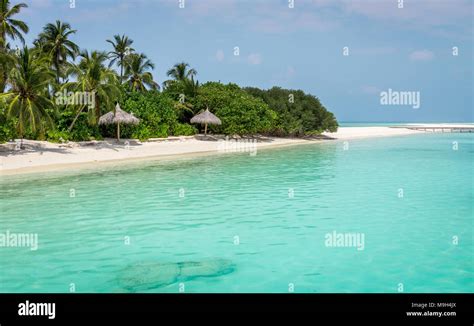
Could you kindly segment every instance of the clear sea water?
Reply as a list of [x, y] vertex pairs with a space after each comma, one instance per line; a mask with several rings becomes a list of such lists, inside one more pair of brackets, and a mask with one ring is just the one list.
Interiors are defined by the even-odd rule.
[[[60, 172], [0, 177], [0, 232], [38, 233], [39, 249], [0, 247], [0, 292], [69, 292], [73, 283], [76, 292], [178, 292], [184, 283], [185, 292], [302, 292], [313, 293], [382, 292], [395, 293], [403, 286], [403, 292], [474, 292], [473, 220], [474, 184], [474, 134], [426, 134], [420, 135], [349, 141], [349, 149], [345, 151], [343, 141], [261, 150], [254, 156], [241, 153], [161, 161], [138, 162], [98, 167], [92, 170]], [[216, 272], [206, 277], [191, 277], [163, 283], [162, 265], [215, 260], [229, 260], [235, 268], [225, 273]], [[156, 272], [150, 268], [145, 275], [137, 275], [137, 279], [157, 280], [145, 290], [122, 286], [121, 275], [143, 263], [158, 265]], [[364, 234], [364, 250], [348, 247], [326, 247], [326, 234], [337, 232]], [[453, 142], [457, 142], [459, 150], [453, 150]], [[73, 188], [76, 197], [70, 197]]]

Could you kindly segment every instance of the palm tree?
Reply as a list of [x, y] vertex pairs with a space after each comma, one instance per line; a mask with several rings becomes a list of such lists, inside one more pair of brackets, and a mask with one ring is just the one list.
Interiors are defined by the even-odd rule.
[[194, 78], [194, 76], [191, 76], [191, 77], [185, 80], [184, 79], [183, 85], [184, 83], [184, 92], [187, 96], [191, 97], [195, 97], [197, 94], [199, 87], [199, 81], [195, 81]]
[[15, 5], [11, 7], [11, 4], [9, 0], [0, 0], [0, 45], [6, 46], [6, 38], [7, 36], [14, 40], [17, 38], [24, 44], [24, 39], [22, 33], [27, 33], [29, 29], [27, 25], [22, 21], [13, 18], [13, 16], [19, 13], [22, 8], [27, 8], [28, 6], [24, 3], [20, 3]]
[[[18, 39], [24, 44], [24, 39], [22, 33], [27, 33], [29, 29], [27, 25], [22, 21], [13, 18], [15, 15], [19, 14], [22, 8], [26, 8], [28, 7], [25, 3], [21, 3], [11, 6], [10, 0], [0, 0], [0, 52], [5, 54], [8, 45], [7, 36], [13, 40]], [[7, 77], [7, 72], [8, 68], [2, 64], [0, 64], [1, 73], [0, 76], [0, 92], [3, 92], [5, 89]]]
[[7, 104], [7, 117], [13, 117], [17, 118], [17, 129], [22, 141], [26, 129], [28, 125], [33, 132], [40, 128], [44, 128], [45, 124], [52, 126], [53, 123], [46, 109], [54, 108], [54, 104], [49, 97], [48, 90], [49, 82], [54, 78], [54, 74], [49, 69], [46, 60], [25, 47], [14, 59], [13, 67], [9, 74], [9, 82], [12, 88], [6, 93], [0, 94], [0, 99], [5, 99]]
[[189, 79], [197, 75], [197, 71], [194, 69], [189, 69], [187, 68], [191, 66], [188, 63], [182, 62], [174, 65], [173, 68], [169, 69], [167, 73], [168, 76], [174, 78], [175, 80], [182, 81]]
[[114, 35], [114, 40], [106, 40], [113, 46], [114, 50], [109, 53], [109, 58], [111, 59], [109, 67], [111, 67], [115, 62], [120, 68], [120, 82], [123, 83], [124, 68], [126, 56], [130, 54], [135, 50], [130, 46], [133, 44], [133, 40], [129, 39], [127, 36], [123, 35], [122, 36], [118, 35]]
[[125, 64], [125, 75], [127, 79], [127, 82], [132, 90], [137, 91], [145, 91], [147, 87], [154, 90], [159, 89], [159, 85], [154, 81], [152, 73], [146, 70], [154, 69], [154, 64], [143, 54], [132, 54], [127, 57]]
[[64, 76], [63, 69], [67, 63], [68, 58], [74, 60], [80, 48], [68, 38], [77, 32], [71, 28], [70, 24], [57, 20], [55, 24], [49, 23], [43, 28], [43, 32], [39, 36], [35, 43], [37, 47], [41, 48], [43, 52], [49, 54], [52, 59], [52, 64], [56, 74], [56, 83], [60, 83], [60, 77]]
[[13, 66], [15, 59], [15, 55], [14, 57], [15, 52], [10, 48], [10, 44], [8, 43], [5, 48], [1, 49], [0, 50], [0, 69], [2, 73], [2, 77], [5, 72], [5, 85], [7, 80], [7, 75]]
[[[80, 53], [81, 59], [78, 65], [73, 65], [68, 69], [68, 73], [77, 81], [65, 83], [63, 88], [75, 91], [92, 93], [94, 97], [94, 110], [89, 110], [89, 120], [92, 124], [96, 124], [101, 114], [101, 105], [109, 110], [113, 109], [115, 102], [120, 96], [120, 91], [117, 84], [118, 82], [117, 74], [105, 65], [108, 56], [106, 52], [93, 51], [90, 54], [86, 49]], [[77, 119], [87, 105], [83, 104], [80, 108], [69, 129], [71, 131]]]

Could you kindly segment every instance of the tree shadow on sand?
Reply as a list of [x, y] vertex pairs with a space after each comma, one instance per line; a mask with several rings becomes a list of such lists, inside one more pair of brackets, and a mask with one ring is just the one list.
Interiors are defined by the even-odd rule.
[[97, 150], [106, 149], [117, 151], [121, 149], [130, 149], [130, 148], [142, 146], [141, 142], [134, 140], [122, 140], [118, 141], [114, 139], [108, 139], [101, 141], [94, 141], [72, 142], [57, 144], [48, 143], [48, 142], [24, 140], [21, 146], [19, 141], [0, 144], [0, 157], [17, 156], [33, 153], [39, 153], [41, 156], [44, 153], [51, 153], [70, 154], [72, 149], [86, 149], [88, 148]]

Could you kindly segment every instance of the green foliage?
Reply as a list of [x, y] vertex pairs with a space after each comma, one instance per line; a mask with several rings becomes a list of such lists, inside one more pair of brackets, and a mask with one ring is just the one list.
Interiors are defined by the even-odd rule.
[[76, 122], [74, 128], [70, 131], [67, 132], [70, 134], [70, 140], [77, 141], [102, 140], [103, 138], [97, 125], [91, 125], [88, 118], [86, 114], [83, 114]]
[[108, 59], [107, 53], [93, 50], [90, 54], [87, 50], [83, 50], [80, 55], [81, 59], [78, 65], [71, 65], [66, 73], [77, 80], [75, 81], [66, 83], [62, 86], [62, 90], [66, 90], [78, 92], [86, 92], [94, 94], [94, 98], [95, 110], [88, 110], [91, 115], [93, 124], [97, 123], [103, 112], [102, 109], [113, 110], [116, 101], [120, 98], [120, 88], [118, 85], [118, 76], [114, 71], [106, 67], [106, 62]]
[[280, 136], [288, 135], [299, 136], [313, 134], [318, 134], [325, 131], [333, 132], [337, 131], [338, 125], [335, 116], [324, 107], [316, 97], [310, 94], [306, 94], [300, 90], [295, 90], [283, 89], [279, 87], [274, 87], [268, 90], [263, 90], [256, 88], [245, 88], [245, 92], [263, 100], [272, 109], [278, 113], [278, 119], [272, 133]]
[[141, 141], [145, 141], [152, 137], [152, 134], [148, 126], [144, 125], [134, 129], [136, 130], [132, 132], [132, 138], [138, 139]]
[[184, 81], [192, 78], [197, 75], [197, 71], [195, 69], [191, 68], [189, 64], [185, 62], [181, 62], [176, 64], [170, 69], [167, 71], [167, 75], [175, 80], [182, 81]]
[[[82, 112], [77, 119], [73, 129], [69, 131], [69, 127], [77, 113], [77, 108], [65, 107], [61, 108], [60, 112], [55, 122], [56, 126], [56, 131], [52, 130], [47, 130], [46, 134], [46, 138], [52, 141], [59, 141], [60, 136], [63, 140], [75, 141], [85, 141], [102, 139], [98, 125], [90, 125], [87, 112]], [[76, 108], [76, 111], [72, 110]]]
[[[170, 135], [192, 135], [197, 133], [197, 129], [193, 126], [179, 122], [177, 110], [175, 109], [176, 103], [167, 94], [156, 91], [140, 92], [124, 92], [123, 96], [124, 100], [121, 104], [122, 109], [133, 114], [140, 119], [140, 123], [135, 126], [125, 125], [121, 125], [121, 133], [122, 137], [136, 138], [142, 141], [152, 138], [164, 138]], [[116, 130], [116, 126], [112, 125], [103, 128], [104, 134], [110, 137], [115, 137]]]
[[114, 40], [107, 40], [107, 42], [111, 44], [113, 48], [113, 51], [109, 52], [109, 56], [110, 60], [109, 67], [110, 67], [116, 63], [120, 68], [120, 82], [123, 83], [123, 77], [125, 62], [124, 62], [128, 54], [133, 53], [134, 49], [132, 48], [133, 40], [129, 38], [125, 35], [118, 35], [114, 35]]
[[59, 143], [63, 142], [68, 141], [70, 137], [70, 133], [66, 132], [68, 131], [49, 130], [46, 133], [46, 139], [51, 142]]
[[195, 100], [196, 113], [199, 109], [204, 110], [207, 106], [222, 122], [222, 126], [217, 126], [213, 125], [209, 126], [210, 130], [216, 133], [235, 134], [245, 134], [268, 133], [274, 128], [274, 124], [277, 118], [276, 113], [269, 108], [269, 106], [260, 99], [255, 98], [243, 90], [237, 84], [229, 84], [225, 85], [217, 82], [208, 82], [200, 87]]
[[79, 51], [79, 47], [68, 38], [77, 32], [71, 28], [70, 24], [57, 20], [54, 24], [50, 23], [46, 24], [35, 43], [42, 53], [51, 55], [52, 66], [56, 75], [56, 82], [59, 83], [60, 78], [64, 78], [65, 67], [67, 67], [69, 58], [74, 59], [76, 55]]
[[191, 125], [187, 124], [180, 123], [176, 123], [173, 128], [173, 130], [172, 134], [175, 136], [189, 136], [197, 134], [198, 132], [197, 128]]
[[46, 62], [43, 57], [37, 55], [34, 51], [30, 51], [26, 46], [17, 56], [15, 56], [14, 64], [9, 76], [9, 80], [12, 86], [7, 93], [0, 93], [0, 100], [5, 101], [6, 105], [6, 114], [7, 118], [16, 118], [18, 135], [22, 138], [29, 129], [34, 132], [38, 130], [44, 131], [45, 124], [53, 127], [53, 120], [51, 119], [50, 110], [54, 109], [54, 104], [51, 100], [47, 91], [49, 83], [53, 77], [52, 73], [49, 69]]
[[199, 87], [199, 83], [194, 81], [193, 79], [186, 79], [184, 80], [169, 80], [164, 82], [164, 88], [163, 93], [171, 98], [176, 101], [180, 101], [183, 100], [185, 104], [192, 102], [194, 98], [197, 94]]
[[[201, 86], [195, 78], [198, 72], [185, 62], [175, 64], [167, 73], [170, 79], [163, 82], [163, 92], [158, 91], [159, 86], [153, 79], [152, 71], [155, 65], [143, 54], [137, 53], [131, 46], [133, 41], [124, 35], [115, 35], [113, 40], [106, 40], [114, 47], [112, 52], [91, 51], [83, 50], [77, 64], [73, 62], [78, 53], [79, 47], [69, 39], [76, 32], [69, 24], [58, 21], [54, 24], [47, 24], [34, 43], [33, 49], [25, 48], [17, 56], [8, 45], [8, 39], [23, 39], [22, 34], [28, 31], [26, 24], [19, 20], [12, 20], [11, 17], [27, 6], [21, 3], [12, 7], [8, 1], [4, 1], [4, 7], [0, 11], [6, 16], [0, 19], [5, 32], [0, 37], [0, 143], [13, 138], [46, 139], [53, 142], [66, 141], [81, 141], [116, 136], [116, 125], [98, 126], [97, 122], [101, 115], [113, 109], [118, 101], [123, 110], [132, 113], [140, 119], [139, 125], [121, 125], [121, 137], [144, 139], [196, 134], [203, 126], [190, 125], [190, 118], [207, 108], [222, 120], [222, 125], [208, 125], [209, 131], [215, 133], [248, 135], [253, 134], [264, 134], [280, 136], [298, 136], [318, 134], [325, 131], [337, 131], [338, 124], [333, 114], [327, 111], [317, 98], [300, 90], [288, 90], [277, 87], [267, 90], [255, 88], [241, 88], [235, 84], [224, 84], [212, 81]], [[58, 94], [69, 91], [86, 93], [91, 96], [86, 103], [57, 103]], [[115, 64], [120, 68], [120, 75], [110, 68]]]
[[6, 124], [0, 123], [0, 143], [3, 143], [9, 141], [9, 140], [14, 138], [14, 136], [13, 129], [15, 128]]
[[[179, 101], [180, 98], [179, 98], [181, 94], [186, 94], [185, 91], [185, 86], [183, 82], [176, 80], [169, 80], [164, 83], [164, 88], [163, 93], [165, 94], [176, 101]], [[188, 100], [186, 97], [185, 95], [185, 101]]]
[[16, 137], [15, 127], [15, 123], [14, 119], [8, 119], [5, 112], [6, 108], [4, 104], [0, 102], [0, 143], [6, 142]]
[[[147, 92], [129, 92], [123, 94], [124, 101], [121, 104], [122, 109], [134, 115], [142, 121], [136, 126], [121, 125], [121, 133], [124, 138], [128, 137], [137, 138], [141, 140], [145, 140], [149, 138], [157, 138], [166, 137], [170, 134], [172, 129], [177, 123], [177, 115], [174, 106], [174, 101], [167, 96], [157, 91], [151, 91]], [[113, 138], [116, 126], [108, 126], [106, 129], [106, 135]]]
[[1, 28], [0, 39], [0, 46], [5, 46], [7, 41], [6, 36], [12, 40], [19, 39], [24, 45], [25, 41], [22, 33], [26, 33], [30, 30], [27, 24], [22, 21], [17, 19], [15, 15], [19, 14], [23, 8], [27, 8], [29, 6], [24, 3], [13, 4], [8, 0], [2, 0], [0, 3], [0, 24]]
[[154, 64], [148, 59], [146, 55], [133, 53], [127, 56], [125, 60], [126, 65], [125, 68], [125, 75], [127, 79], [126, 83], [127, 82], [130, 88], [136, 91], [145, 91], [149, 88], [150, 89], [155, 90], [159, 89], [159, 85], [153, 80], [153, 76], [151, 72], [147, 71], [154, 69]]

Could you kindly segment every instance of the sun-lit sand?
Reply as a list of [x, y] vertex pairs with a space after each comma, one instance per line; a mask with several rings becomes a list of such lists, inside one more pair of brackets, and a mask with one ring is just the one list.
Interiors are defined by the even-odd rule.
[[[220, 141], [208, 141], [198, 140], [192, 137], [176, 137], [169, 140], [152, 141], [143, 143], [131, 140], [127, 142], [123, 140], [119, 143], [112, 139], [99, 142], [56, 144], [46, 142], [32, 141], [25, 141], [26, 149], [22, 150], [15, 150], [15, 143], [0, 145], [0, 174], [6, 175], [11, 174], [46, 171], [77, 166], [91, 165], [93, 166], [105, 162], [126, 160], [153, 159], [161, 159], [179, 156], [229, 152], [224, 150]], [[394, 136], [415, 134], [424, 132], [401, 128], [379, 127], [340, 127], [337, 133], [325, 133], [324, 136], [330, 137], [334, 140], [314, 139], [277, 138], [262, 138], [256, 143], [247, 144], [243, 150], [250, 152], [265, 148], [304, 144], [326, 141], [345, 140], [373, 137]]]
[[374, 137], [397, 136], [404, 135], [417, 134], [421, 132], [419, 131], [402, 128], [378, 127], [342, 127], [338, 129], [337, 133], [323, 133], [327, 136], [336, 138], [340, 140], [346, 140], [362, 138]]

